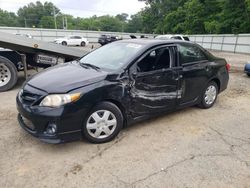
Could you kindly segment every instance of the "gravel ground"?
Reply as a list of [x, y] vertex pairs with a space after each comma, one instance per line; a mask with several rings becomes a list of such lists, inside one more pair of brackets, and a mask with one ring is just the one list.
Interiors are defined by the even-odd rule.
[[231, 73], [229, 86], [227, 90], [219, 95], [217, 102], [213, 108], [206, 110], [193, 107], [182, 110], [131, 126], [123, 130], [115, 140], [109, 143], [97, 145], [81, 141], [57, 145], [43, 143], [25, 132], [20, 128], [16, 119], [17, 113], [15, 103], [15, 96], [23, 81], [21, 78], [17, 87], [9, 92], [0, 93], [0, 187], [92, 187], [214, 187], [250, 187], [250, 107], [250, 78], [241, 73]]

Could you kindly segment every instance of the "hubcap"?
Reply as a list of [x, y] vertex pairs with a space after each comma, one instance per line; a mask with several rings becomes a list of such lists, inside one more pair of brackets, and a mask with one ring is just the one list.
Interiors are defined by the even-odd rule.
[[215, 100], [216, 99], [217, 91], [215, 86], [212, 85], [208, 87], [205, 93], [205, 102], [207, 105], [211, 105]]
[[101, 139], [106, 138], [112, 134], [116, 128], [117, 124], [117, 120], [114, 114], [111, 112], [107, 110], [100, 110], [91, 114], [87, 121], [86, 127], [89, 134], [90, 135], [95, 138]]
[[11, 73], [9, 69], [5, 64], [1, 63], [0, 64], [0, 87], [4, 86], [10, 81], [11, 77]]

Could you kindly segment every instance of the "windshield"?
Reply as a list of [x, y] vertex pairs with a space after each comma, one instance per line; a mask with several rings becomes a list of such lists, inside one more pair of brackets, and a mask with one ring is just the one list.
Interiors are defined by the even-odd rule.
[[80, 58], [80, 63], [90, 64], [95, 66], [101, 68], [112, 70], [116, 70], [120, 68], [128, 62], [142, 47], [142, 45], [133, 43], [116, 43], [116, 42], [104, 46], [99, 48], [96, 50], [88, 54], [81, 59]]

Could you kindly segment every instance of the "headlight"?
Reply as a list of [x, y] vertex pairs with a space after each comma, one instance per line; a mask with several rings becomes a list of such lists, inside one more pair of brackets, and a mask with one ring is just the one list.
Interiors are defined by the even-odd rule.
[[55, 107], [58, 107], [63, 105], [69, 103], [77, 101], [80, 98], [81, 94], [79, 93], [75, 93], [77, 94], [54, 94], [46, 96], [42, 101], [41, 100], [40, 106]]

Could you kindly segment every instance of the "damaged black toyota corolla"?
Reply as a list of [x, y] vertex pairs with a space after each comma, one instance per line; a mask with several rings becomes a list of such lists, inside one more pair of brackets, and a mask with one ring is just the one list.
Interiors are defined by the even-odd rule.
[[34, 136], [46, 142], [53, 143], [57, 143], [79, 139], [84, 137], [91, 142], [98, 143], [106, 142], [111, 140], [116, 136], [124, 126], [156, 115], [189, 106], [198, 105], [203, 108], [210, 108], [216, 100], [218, 94], [227, 88], [229, 77], [228, 71], [229, 66], [224, 59], [215, 57], [198, 45], [193, 43], [180, 41], [140, 40], [125, 40], [112, 43], [98, 49], [88, 54], [77, 61], [71, 62], [48, 69], [36, 75], [25, 83], [23, 87], [17, 95], [17, 107], [19, 112], [18, 119], [21, 127]]

